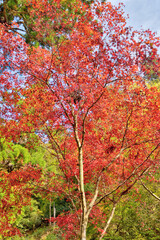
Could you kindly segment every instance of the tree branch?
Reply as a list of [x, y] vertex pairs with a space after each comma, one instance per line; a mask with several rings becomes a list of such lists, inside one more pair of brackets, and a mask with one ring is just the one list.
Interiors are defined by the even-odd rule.
[[142, 186], [155, 198], [160, 201], [160, 198], [156, 195], [150, 190], [148, 188], [142, 181], [141, 179], [140, 181]]
[[100, 237], [99, 240], [103, 240], [102, 239], [104, 236], [106, 232], [106, 231], [108, 228], [111, 222], [111, 221], [113, 218], [117, 204], [117, 202], [113, 204], [113, 208], [112, 209], [111, 214], [106, 224]]
[[[160, 147], [160, 142], [150, 153], [143, 162], [136, 167], [129, 176], [130, 177], [128, 177], [114, 189], [100, 198], [95, 205], [99, 204], [103, 199], [111, 194], [117, 190], [127, 182], [131, 177], [135, 175], [136, 171], [142, 166], [143, 166], [144, 163], [148, 161], [149, 157], [154, 153], [157, 148], [158, 150], [159, 145]], [[138, 178], [140, 178], [140, 176], [142, 176], [146, 171], [146, 169], [143, 171], [142, 172]], [[148, 170], [148, 167], [147, 168]]]

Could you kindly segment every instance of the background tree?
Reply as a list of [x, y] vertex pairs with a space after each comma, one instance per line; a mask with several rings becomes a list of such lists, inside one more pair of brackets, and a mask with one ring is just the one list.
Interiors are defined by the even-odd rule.
[[[48, 9], [48, 14], [43, 16], [43, 26], [43, 30], [41, 33], [41, 37], [35, 28], [36, 23], [38, 20], [39, 10], [35, 16], [31, 12], [39, 9], [39, 7], [43, 8], [43, 1], [38, 3], [34, 2], [30, 3], [29, 1], [23, 0], [1, 0], [0, 5], [0, 23], [10, 26], [10, 31], [14, 32], [14, 33], [18, 32], [24, 38], [26, 42], [32, 45], [36, 45], [36, 46], [40, 44], [44, 46], [48, 46], [54, 43], [53, 38], [57, 35], [55, 34], [61, 35], [61, 29], [67, 33], [70, 29], [74, 27], [74, 24], [79, 15], [86, 13], [82, 11], [81, 12], [79, 4], [79, 12], [76, 8], [77, 4], [81, 3], [81, 5], [84, 3], [90, 6], [93, 0], [84, 0], [80, 1], [74, 0], [60, 0], [62, 1], [53, 0], [49, 1], [47, 5]], [[48, 15], [51, 10], [53, 14], [51, 19], [49, 15]], [[12, 26], [11, 22], [15, 22], [16, 24]], [[52, 32], [47, 30], [48, 26]], [[41, 11], [41, 18], [44, 11]], [[73, 20], [74, 17], [74, 22]]]

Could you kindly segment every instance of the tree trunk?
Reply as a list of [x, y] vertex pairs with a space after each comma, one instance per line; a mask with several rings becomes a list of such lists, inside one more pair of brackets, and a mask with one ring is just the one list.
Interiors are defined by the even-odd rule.
[[49, 211], [49, 225], [51, 225], [51, 198], [50, 198]]
[[84, 221], [81, 226], [81, 240], [86, 240], [86, 236], [87, 226], [87, 221], [88, 223], [87, 219], [85, 220]]
[[[55, 219], [56, 218], [56, 214], [55, 201], [53, 204], [53, 215], [54, 219]], [[54, 221], [53, 226], [54, 230], [55, 228], [55, 220]]]
[[73, 112], [74, 119], [74, 123], [75, 123], [74, 127], [75, 139], [77, 143], [78, 151], [79, 170], [79, 180], [80, 178], [79, 184], [80, 188], [81, 206], [82, 213], [81, 215], [81, 219], [80, 230], [81, 228], [80, 235], [80, 239], [82, 240], [86, 240], [86, 235], [88, 220], [87, 206], [86, 199], [85, 190], [84, 185], [85, 187], [84, 178], [84, 174], [83, 157], [83, 144], [80, 140], [78, 133], [77, 121], [77, 117]]

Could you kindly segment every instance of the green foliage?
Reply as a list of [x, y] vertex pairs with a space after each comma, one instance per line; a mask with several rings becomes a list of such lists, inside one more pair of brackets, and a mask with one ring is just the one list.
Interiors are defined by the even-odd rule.
[[64, 240], [64, 239], [61, 235], [58, 230], [59, 230], [57, 226], [56, 226], [54, 230], [53, 226], [44, 226], [46, 227], [42, 227], [38, 228], [31, 232], [25, 235], [21, 236], [17, 236], [7, 239], [10, 240], [61, 240], [59, 239]]
[[35, 150], [31, 152], [31, 163], [37, 165], [37, 163], [40, 167], [44, 167], [45, 168], [46, 166], [46, 162], [44, 158], [45, 152], [45, 151], [40, 145], [38, 148], [37, 146]]
[[[160, 215], [159, 217], [160, 206], [159, 201], [154, 198], [143, 188], [137, 185], [139, 189], [137, 194], [132, 190], [129, 197], [123, 198], [121, 202], [118, 206], [107, 235], [104, 239], [109, 240], [119, 240], [123, 239], [128, 240], [154, 240], [152, 239], [158, 240], [160, 235]], [[160, 196], [159, 188], [158, 187], [158, 183], [154, 182], [150, 183], [148, 182], [146, 183], [153, 192], [159, 196]]]
[[53, 233], [50, 233], [46, 238], [46, 240], [58, 240], [56, 235], [53, 235]]
[[12, 142], [8, 142], [3, 138], [1, 138], [0, 141], [0, 165], [1, 169], [7, 169], [9, 172], [9, 167], [12, 167], [12, 171], [13, 169], [17, 169], [19, 168], [24, 164], [31, 162], [31, 157], [29, 151], [24, 147], [18, 144], [13, 144]]
[[17, 222], [17, 226], [18, 228], [26, 231], [27, 230], [32, 230], [36, 228], [41, 225], [41, 221], [43, 213], [42, 212], [39, 208], [38, 203], [35, 199], [32, 199], [31, 201], [31, 205], [27, 206], [24, 206], [22, 209], [22, 211], [18, 218]]
[[[0, 166], [1, 168], [5, 168], [7, 169], [8, 164], [12, 164], [12, 168], [14, 169], [19, 168], [26, 164], [30, 163], [33, 165], [38, 165], [45, 168], [46, 164], [46, 160], [44, 159], [45, 153], [46, 152], [42, 146], [35, 145], [33, 150], [28, 150], [25, 146], [25, 144], [15, 144], [11, 142], [6, 142], [5, 139], [1, 138], [0, 141]], [[18, 142], [20, 143], [23, 142], [22, 139]]]
[[[61, 9], [62, 11], [68, 13], [63, 16], [61, 16], [61, 22], [55, 20], [54, 18], [54, 23], [52, 27], [52, 33], [46, 36], [45, 37], [46, 33], [42, 33], [43, 37], [39, 38], [37, 33], [34, 29], [35, 22], [37, 21], [37, 18], [30, 15], [30, 13], [28, 9], [28, 4], [26, 0], [7, 0], [9, 1], [4, 1], [0, 5], [0, 17], [3, 17], [8, 24], [11, 24], [13, 20], [19, 23], [21, 23], [19, 29], [19, 33], [24, 37], [26, 42], [37, 47], [40, 45], [43, 46], [49, 46], [49, 43], [55, 44], [56, 37], [56, 33], [60, 31], [62, 27], [61, 24], [62, 22], [66, 23], [67, 19], [71, 18], [72, 13], [76, 16], [75, 21], [77, 19], [78, 15], [81, 15], [81, 10], [80, 12], [76, 11], [75, 13], [75, 10], [73, 6], [76, 5], [76, 0], [61, 0]], [[81, 0], [81, 1], [89, 6], [95, 1], [92, 0]], [[73, 24], [72, 23], [68, 24], [64, 30], [67, 32], [69, 29], [73, 28]], [[47, 22], [49, 21], [48, 17], [46, 16], [43, 20]], [[50, 4], [56, 4], [55, 2], [49, 1]], [[17, 29], [13, 28], [13, 32], [17, 31], [15, 30]], [[63, 36], [59, 37], [63, 39]], [[70, 21], [73, 22], [73, 19]]]
[[120, 236], [116, 236], [112, 237], [104, 237], [104, 240], [122, 240], [124, 239]]

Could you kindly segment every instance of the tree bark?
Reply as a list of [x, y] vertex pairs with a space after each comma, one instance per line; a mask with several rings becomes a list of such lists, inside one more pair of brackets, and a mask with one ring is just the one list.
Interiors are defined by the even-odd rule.
[[[56, 212], [55, 201], [53, 204], [53, 216], [55, 220], [56, 217]], [[54, 219], [53, 228], [54, 230], [55, 228], [55, 221]]]
[[50, 197], [49, 210], [49, 225], [51, 225], [51, 199]]
[[80, 184], [81, 200], [82, 209], [81, 222], [81, 240], [86, 240], [86, 233], [88, 220], [87, 211], [86, 199], [85, 194], [84, 183], [84, 179], [83, 162], [83, 157], [82, 148], [79, 148], [79, 164], [80, 168], [79, 166], [80, 180]]
[[87, 218], [86, 221], [85, 219], [83, 224], [82, 222], [81, 231], [81, 240], [86, 240], [87, 224], [88, 222]]
[[105, 227], [104, 228], [99, 240], [103, 240], [102, 239], [104, 236], [106, 232], [106, 231], [108, 228], [112, 219], [113, 218], [117, 203], [114, 203], [112, 211], [110, 216], [107, 222]]
[[80, 239], [82, 240], [86, 240], [86, 235], [88, 220], [87, 207], [85, 191], [84, 185], [85, 187], [84, 178], [84, 174], [83, 157], [83, 140], [81, 143], [78, 132], [78, 128], [77, 115], [76, 116], [72, 110], [72, 114], [74, 118], [74, 129], [75, 139], [77, 144], [78, 152], [79, 170], [79, 180], [80, 178], [79, 184], [80, 188], [81, 206], [82, 213], [81, 216], [80, 235]]

